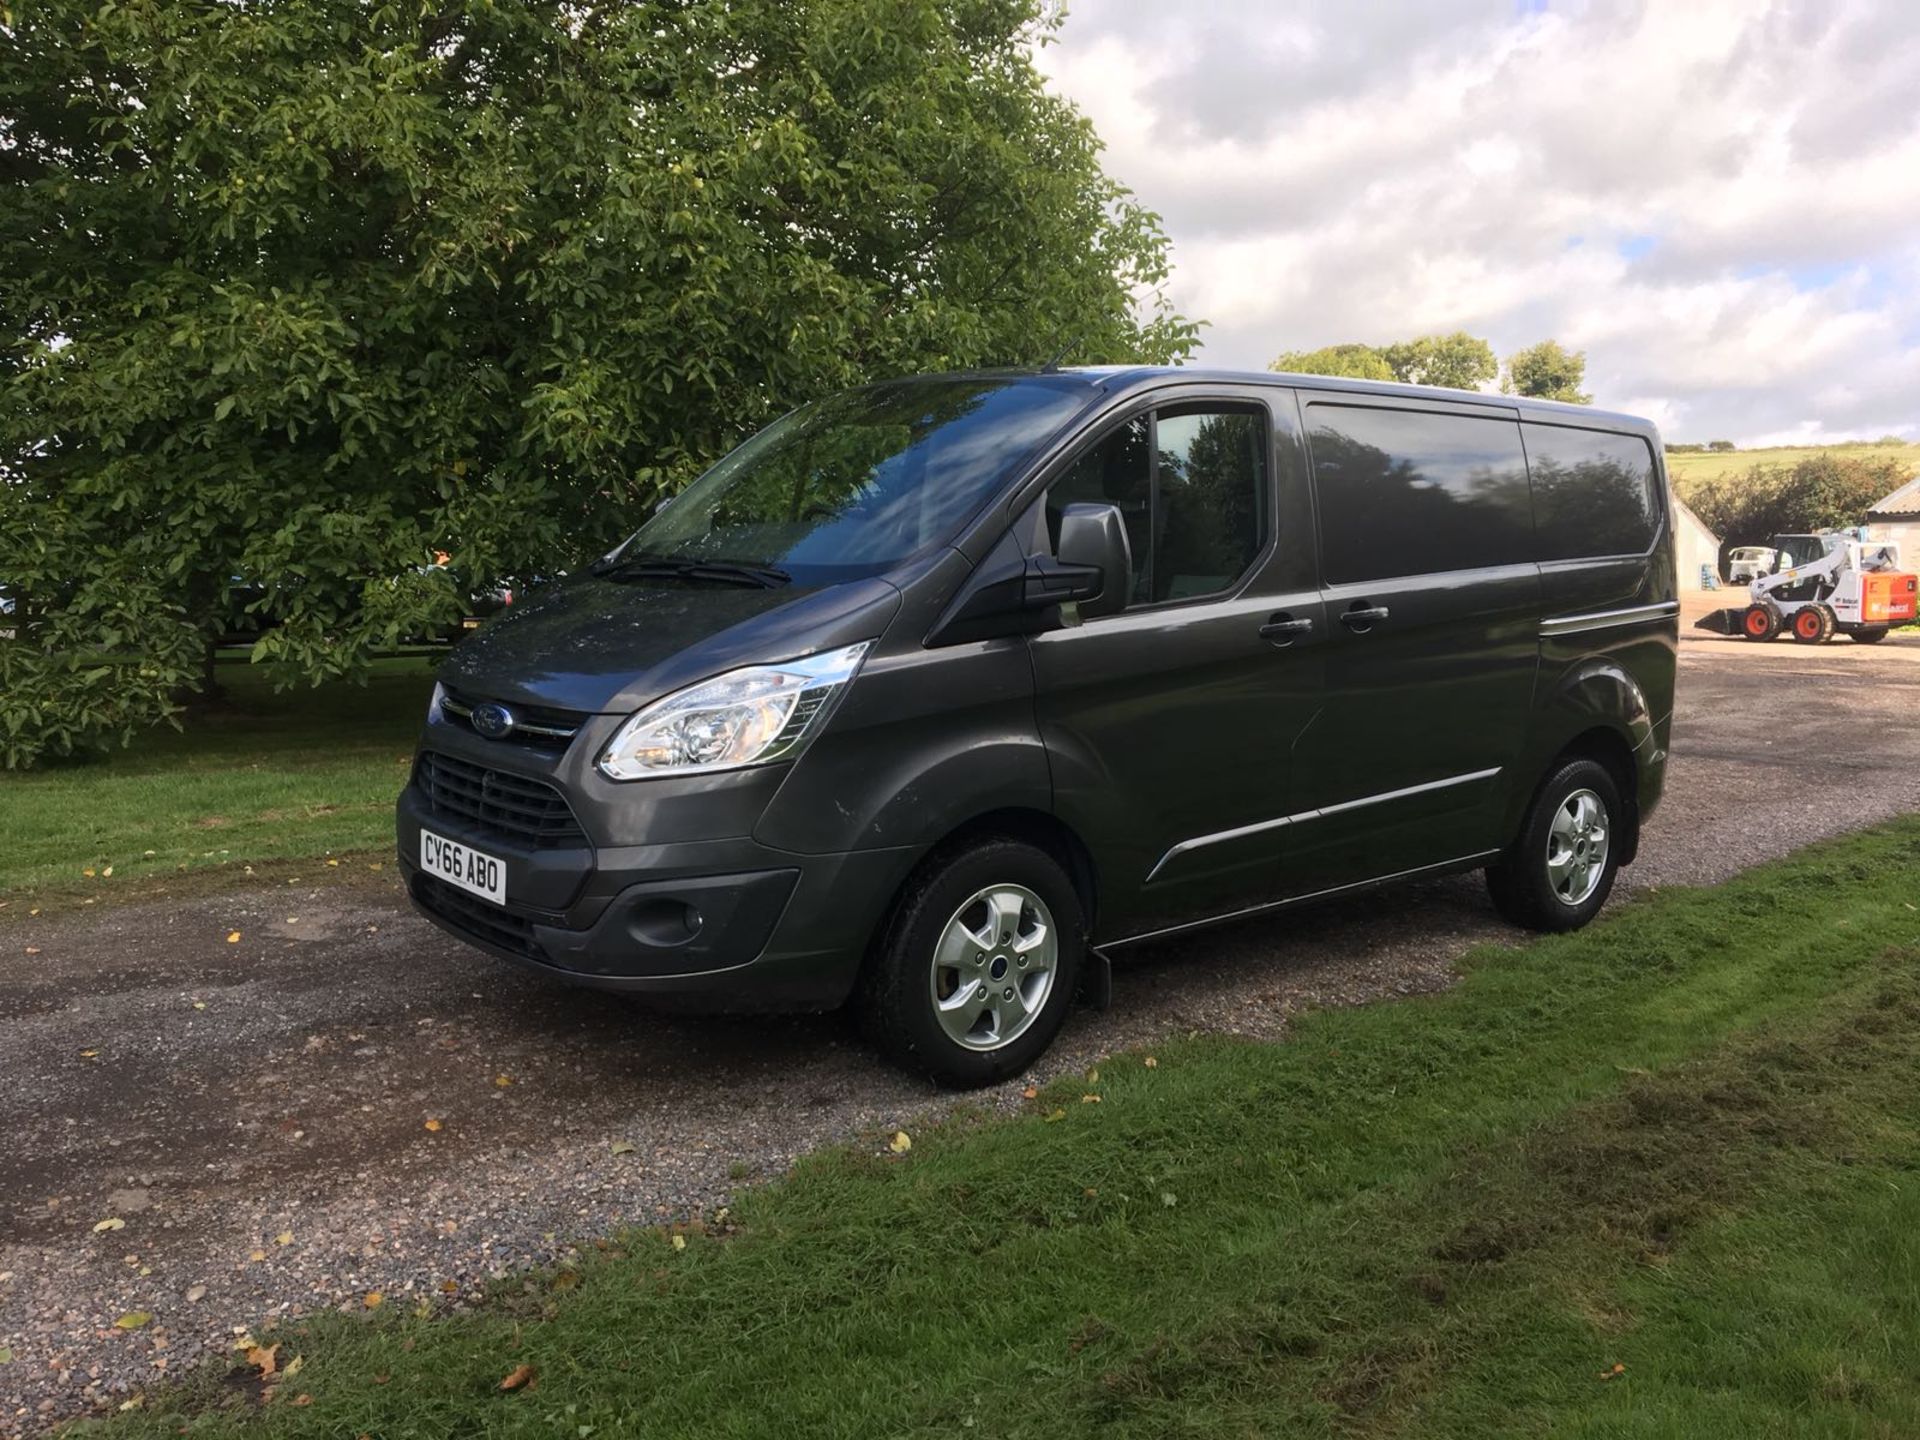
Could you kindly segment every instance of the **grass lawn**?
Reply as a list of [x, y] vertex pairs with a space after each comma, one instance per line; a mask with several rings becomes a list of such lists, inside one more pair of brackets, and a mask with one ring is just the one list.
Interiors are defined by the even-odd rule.
[[1472, 955], [1463, 984], [1441, 996], [1307, 1016], [1284, 1045], [1200, 1039], [1120, 1058], [1039, 1094], [1016, 1118], [964, 1116], [920, 1135], [898, 1156], [881, 1141], [816, 1157], [702, 1225], [626, 1234], [574, 1268], [503, 1284], [479, 1311], [427, 1317], [391, 1300], [376, 1312], [283, 1323], [271, 1334], [284, 1375], [264, 1407], [211, 1372], [112, 1421], [118, 1436], [249, 1435], [1018, 1436], [1887, 1436], [1920, 1434], [1920, 817], [1805, 852], [1710, 890], [1670, 890], [1622, 907], [1585, 933]]
[[219, 675], [231, 698], [231, 709], [186, 719], [184, 733], [160, 726], [96, 763], [0, 773], [0, 898], [105, 896], [161, 873], [379, 849], [392, 845], [392, 809], [431, 690], [434, 659], [379, 660], [367, 685], [338, 684], [273, 693], [274, 666], [223, 664]]
[[1683, 488], [1691, 484], [1747, 471], [1756, 465], [1790, 466], [1803, 460], [1830, 453], [1842, 458], [1869, 460], [1897, 459], [1908, 463], [1914, 472], [1920, 473], [1920, 445], [1855, 444], [1838, 446], [1784, 447], [1738, 450], [1730, 452], [1690, 452], [1666, 455], [1671, 481]]

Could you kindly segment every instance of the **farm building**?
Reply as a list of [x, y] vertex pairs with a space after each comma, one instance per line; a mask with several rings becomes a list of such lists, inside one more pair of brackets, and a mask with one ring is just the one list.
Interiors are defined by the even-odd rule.
[[1677, 581], [1681, 589], [1702, 589], [1705, 575], [1720, 576], [1720, 540], [1692, 510], [1670, 489], [1670, 504], [1673, 521]]
[[1909, 568], [1920, 559], [1920, 475], [1870, 506], [1865, 517], [1866, 539], [1900, 542], [1903, 561]]

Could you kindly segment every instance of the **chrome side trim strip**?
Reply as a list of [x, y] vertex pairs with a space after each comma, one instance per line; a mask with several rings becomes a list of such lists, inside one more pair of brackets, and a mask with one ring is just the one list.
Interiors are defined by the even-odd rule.
[[1471, 868], [1502, 853], [1497, 849], [1491, 849], [1432, 864], [1353, 882], [1301, 895], [1258, 904], [1222, 914], [1100, 943], [1097, 948], [1104, 951], [1156, 940], [1354, 891], [1361, 891], [1428, 874]]
[[1501, 772], [1501, 766], [1415, 785], [1188, 839], [1174, 845], [1156, 863], [1146, 879], [1149, 884], [1175, 859], [1194, 850], [1295, 824], [1430, 792], [1493, 778]]
[[1550, 638], [1609, 628], [1638, 624], [1671, 617], [1679, 613], [1680, 603], [1675, 600], [1641, 606], [1546, 619], [1540, 626], [1541, 638]]

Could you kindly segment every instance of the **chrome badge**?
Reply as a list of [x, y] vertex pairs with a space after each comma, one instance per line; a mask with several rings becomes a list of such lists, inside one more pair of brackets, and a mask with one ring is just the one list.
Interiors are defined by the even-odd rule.
[[473, 706], [469, 720], [475, 732], [486, 738], [497, 740], [506, 738], [515, 728], [515, 717], [507, 707], [496, 702], [484, 702]]

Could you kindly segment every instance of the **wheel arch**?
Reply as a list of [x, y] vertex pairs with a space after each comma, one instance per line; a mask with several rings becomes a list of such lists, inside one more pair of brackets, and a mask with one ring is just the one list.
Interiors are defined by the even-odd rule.
[[982, 812], [954, 826], [936, 842], [902, 882], [893, 900], [894, 904], [918, 871], [956, 850], [986, 838], [1004, 838], [1022, 841], [1048, 853], [1066, 870], [1082, 906], [1090, 935], [1093, 931], [1099, 898], [1098, 874], [1090, 849], [1072, 827], [1051, 812], [1025, 806], [1006, 806]]

